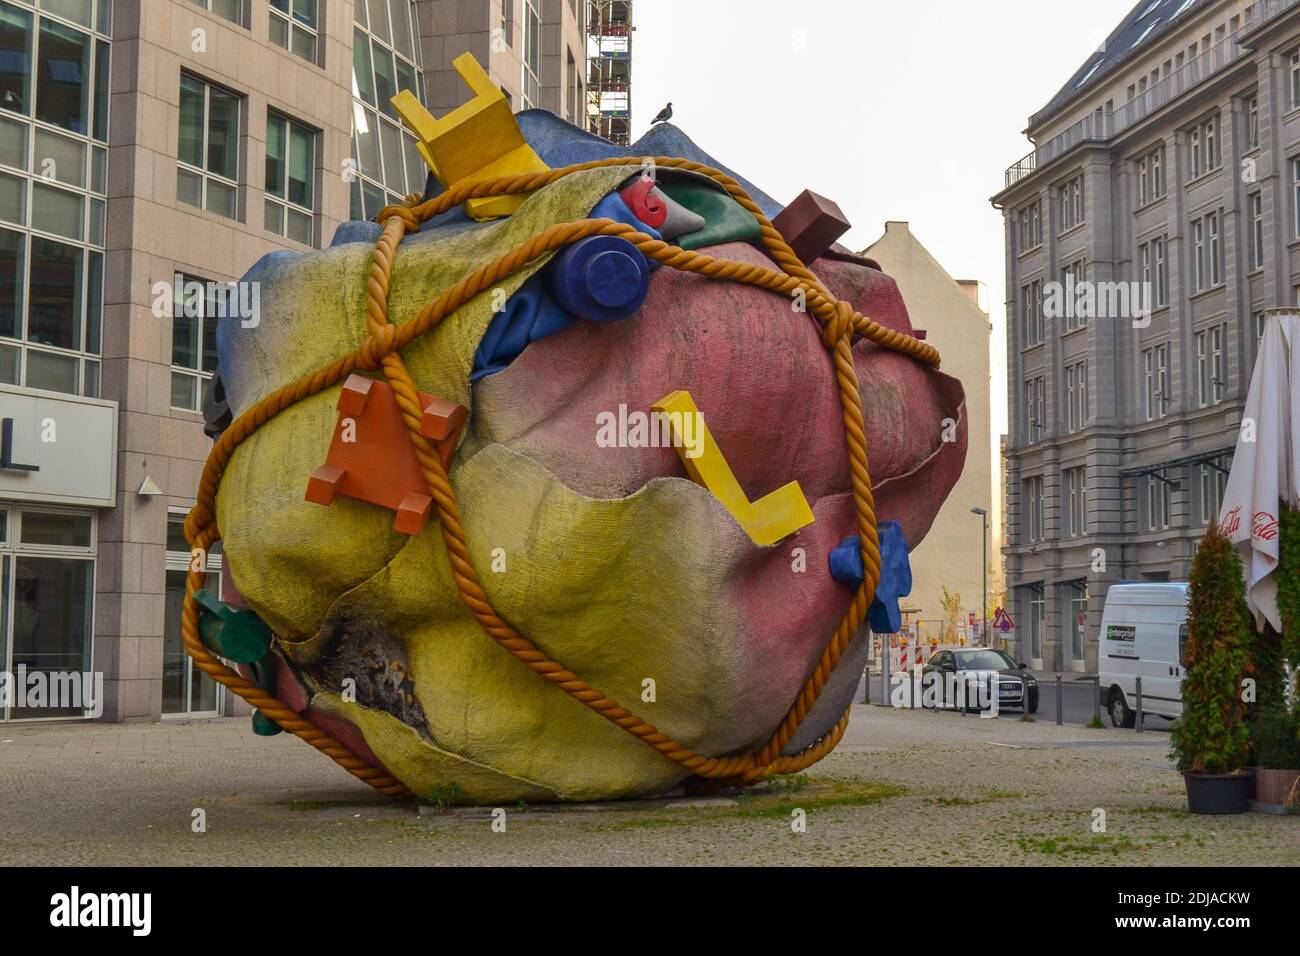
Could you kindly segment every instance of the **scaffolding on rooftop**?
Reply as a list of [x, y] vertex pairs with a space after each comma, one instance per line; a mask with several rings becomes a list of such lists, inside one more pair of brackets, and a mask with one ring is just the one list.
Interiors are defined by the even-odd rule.
[[631, 129], [631, 83], [633, 16], [633, 0], [587, 0], [587, 129], [619, 145], [629, 145]]

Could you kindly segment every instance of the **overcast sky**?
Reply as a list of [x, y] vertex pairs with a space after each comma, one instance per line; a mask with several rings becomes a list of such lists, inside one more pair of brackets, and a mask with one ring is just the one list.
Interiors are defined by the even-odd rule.
[[[899, 3], [873, 0], [637, 0], [633, 54], [633, 137], [640, 136], [665, 102], [673, 101], [675, 123], [709, 153], [785, 204], [806, 187], [836, 200], [854, 226], [843, 242], [858, 251], [880, 238], [886, 220], [903, 220], [954, 278], [983, 280], [994, 327], [994, 427], [1005, 431], [1005, 286], [1002, 217], [987, 201], [1002, 186], [1005, 169], [1031, 149], [1022, 133], [1029, 115], [1044, 105], [1132, 8], [1136, 0], [931, 0]], [[913, 316], [920, 328], [928, 325], [924, 316]]]

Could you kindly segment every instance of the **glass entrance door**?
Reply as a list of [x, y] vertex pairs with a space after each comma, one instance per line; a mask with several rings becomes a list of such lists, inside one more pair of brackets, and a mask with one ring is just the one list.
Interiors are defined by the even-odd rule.
[[[184, 515], [170, 515], [167, 540], [162, 713], [166, 715], [213, 716], [220, 714], [220, 687], [212, 678], [195, 666], [183, 647], [182, 628], [182, 613], [190, 555], [183, 534]], [[209, 554], [207, 568], [210, 573], [207, 586], [220, 592], [220, 554]]]
[[93, 681], [92, 666], [95, 553], [94, 518], [87, 512], [0, 507], [0, 663], [8, 677], [9, 692], [3, 696], [0, 720], [20, 720], [85, 717], [95, 687], [86, 687], [87, 680]]
[[205, 673], [196, 667], [184, 649], [181, 630], [182, 611], [186, 582], [186, 571], [167, 570], [166, 575], [166, 617], [165, 626], [162, 712], [166, 714], [215, 715], [218, 711], [218, 685]]
[[[59, 676], [91, 673], [89, 614], [93, 592], [93, 562], [73, 559], [19, 556], [15, 559], [13, 621], [9, 674], [17, 674], [21, 668], [29, 680], [36, 674], [41, 674], [51, 692], [59, 686], [70, 686]], [[10, 707], [9, 719], [80, 717], [85, 710], [79, 701], [65, 701], [66, 706], [52, 706], [57, 702], [48, 698], [42, 706]]]

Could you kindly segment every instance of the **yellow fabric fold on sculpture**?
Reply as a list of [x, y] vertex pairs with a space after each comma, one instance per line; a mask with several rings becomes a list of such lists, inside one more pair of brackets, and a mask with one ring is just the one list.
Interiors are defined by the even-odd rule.
[[388, 768], [414, 791], [433, 801], [482, 803], [487, 802], [509, 803], [521, 800], [532, 801], [552, 799], [554, 795], [550, 790], [431, 746], [417, 731], [386, 713], [343, 701], [339, 695], [322, 693], [316, 696], [314, 706], [328, 714], [349, 721], [358, 727], [372, 747], [385, 752]]
[[[312, 635], [334, 598], [377, 573], [407, 540], [392, 530], [393, 513], [350, 499], [339, 499], [328, 510], [302, 500], [307, 478], [325, 459], [337, 418], [338, 385], [293, 405], [247, 438], [232, 455], [218, 495], [218, 520], [239, 588], [282, 640], [297, 641]], [[261, 302], [274, 305], [274, 315], [252, 328], [232, 330], [240, 369], [222, 371], [235, 415], [281, 386], [358, 347], [366, 339], [365, 298], [373, 245], [353, 242], [267, 268], [259, 279]], [[390, 288], [390, 314], [399, 326], [470, 271], [550, 225], [579, 218], [628, 175], [626, 170], [608, 168], [573, 174], [530, 197], [513, 218], [427, 241], [411, 240], [402, 245]], [[450, 315], [403, 353], [409, 370], [423, 390], [473, 408], [469, 380], [475, 350], [492, 316], [493, 295], [486, 291]], [[547, 260], [545, 256], [534, 265], [500, 281], [498, 299], [507, 298]]]
[[[481, 567], [491, 568], [496, 548], [506, 561], [505, 573], [484, 572], [484, 584], [497, 610], [538, 644], [614, 698], [637, 702], [638, 711], [688, 745], [723, 752], [751, 747], [782, 714], [784, 700], [753, 694], [741, 642], [699, 636], [734, 634], [743, 623], [719, 595], [726, 593], [726, 568], [714, 561], [715, 549], [736, 553], [752, 545], [720, 504], [699, 487], [683, 479], [658, 479], [625, 500], [596, 501], [567, 489], [541, 467], [497, 444], [475, 455], [455, 475], [471, 549]], [[685, 775], [682, 769], [520, 666], [485, 636], [455, 597], [449, 560], [430, 526], [371, 580], [340, 598], [329, 616], [353, 620], [381, 611], [392, 631], [401, 635], [419, 703], [434, 744], [452, 753], [472, 754], [475, 762], [542, 784], [564, 799], [605, 798], [667, 787]], [[747, 698], [746, 709], [764, 711], [765, 723], [744, 726], [743, 737], [723, 736], [729, 711]], [[288, 647], [289, 657], [312, 658], [315, 646]], [[366, 741], [387, 764], [387, 739], [375, 740]], [[441, 759], [431, 752], [426, 759], [441, 767]], [[520, 749], [521, 733], [531, 744]]]

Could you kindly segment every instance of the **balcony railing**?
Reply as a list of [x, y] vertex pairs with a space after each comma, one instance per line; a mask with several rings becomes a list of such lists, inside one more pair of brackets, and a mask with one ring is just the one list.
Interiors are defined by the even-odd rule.
[[1259, 19], [1250, 25], [1251, 30], [1257, 28], [1285, 12], [1297, 4], [1300, 0], [1260, 0], [1256, 5], [1259, 11]]
[[1009, 187], [1083, 142], [1105, 142], [1112, 134], [1112, 114], [1099, 109], [1036, 149], [1007, 170], [1005, 186]]
[[[1099, 109], [1045, 143], [1007, 169], [1005, 176], [1005, 187], [1010, 187], [1083, 142], [1105, 142], [1129, 129], [1145, 118], [1239, 60], [1246, 52], [1234, 35], [1225, 39], [1137, 95], [1117, 110], [1109, 111]], [[1251, 28], [1268, 21], [1300, 2], [1300, 0], [1262, 0], [1261, 18]]]

